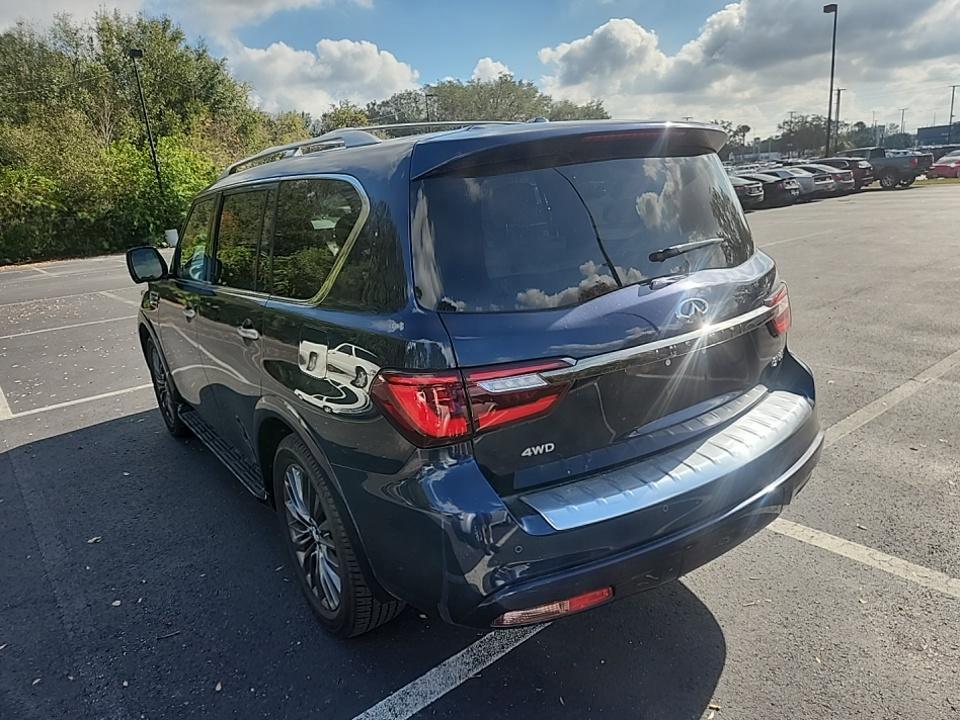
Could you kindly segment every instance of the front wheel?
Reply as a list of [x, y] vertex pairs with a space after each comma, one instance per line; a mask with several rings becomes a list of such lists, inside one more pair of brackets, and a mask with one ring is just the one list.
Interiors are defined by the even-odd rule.
[[360, 549], [355, 547], [345, 526], [340, 511], [324, 473], [306, 446], [293, 434], [280, 443], [274, 461], [274, 495], [291, 563], [310, 606], [326, 630], [335, 636], [352, 637], [368, 632], [396, 617], [404, 608], [404, 603], [392, 598], [384, 600], [378, 599], [358, 560]]
[[190, 430], [182, 421], [178, 412], [180, 401], [176, 390], [168, 374], [162, 357], [159, 350], [154, 342], [148, 339], [146, 343], [146, 353], [152, 381], [160, 412], [168, 431], [175, 437], [185, 437], [190, 434]]
[[891, 190], [896, 188], [900, 181], [899, 175], [894, 171], [885, 171], [880, 176], [880, 185], [885, 190]]

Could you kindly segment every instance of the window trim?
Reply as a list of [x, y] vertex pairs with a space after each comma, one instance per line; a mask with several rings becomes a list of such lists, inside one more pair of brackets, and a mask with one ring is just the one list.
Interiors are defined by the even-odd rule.
[[[331, 290], [369, 216], [371, 207], [369, 198], [361, 182], [354, 176], [341, 173], [306, 173], [254, 179], [247, 182], [232, 184], [228, 187], [222, 188], [214, 187], [204, 192], [193, 200], [195, 204], [209, 195], [219, 195], [242, 188], [253, 189], [263, 185], [277, 184], [277, 198], [274, 204], [274, 221], [269, 243], [271, 294], [260, 293], [287, 303], [304, 306], [316, 306], [321, 304]], [[279, 187], [284, 181], [313, 180], [337, 180], [350, 184], [359, 195], [361, 202], [360, 213], [355, 224], [335, 259], [327, 276], [314, 296], [306, 299], [299, 299], [273, 294], [273, 256], [276, 227], [276, 216], [279, 206]], [[216, 200], [218, 209], [220, 201]], [[256, 292], [237, 290], [241, 292]]]
[[[256, 247], [254, 269], [254, 280], [256, 284], [259, 279], [259, 268], [264, 242], [269, 243], [269, 252], [267, 260], [270, 266], [270, 278], [272, 287], [272, 259], [273, 237], [264, 238], [264, 228], [268, 212], [276, 214], [276, 197], [271, 207], [269, 193], [272, 188], [277, 188], [279, 197], [279, 183], [258, 183], [257, 186], [248, 184], [219, 191], [213, 223], [214, 228], [211, 259], [216, 260], [220, 245], [220, 223], [224, 201], [230, 196], [254, 192], [264, 192], [266, 196], [263, 211], [260, 218], [259, 234]], [[269, 297], [270, 293], [263, 292], [260, 288], [253, 289], [241, 288], [230, 285], [216, 283], [211, 280], [206, 280], [208, 284], [214, 288], [261, 297]]]

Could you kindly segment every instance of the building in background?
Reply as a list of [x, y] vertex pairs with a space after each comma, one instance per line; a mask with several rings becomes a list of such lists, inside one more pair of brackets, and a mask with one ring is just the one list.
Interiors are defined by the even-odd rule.
[[953, 123], [952, 140], [949, 125], [944, 125], [930, 126], [918, 128], [917, 135], [917, 145], [929, 145], [946, 144], [952, 142], [960, 142], [960, 122]]

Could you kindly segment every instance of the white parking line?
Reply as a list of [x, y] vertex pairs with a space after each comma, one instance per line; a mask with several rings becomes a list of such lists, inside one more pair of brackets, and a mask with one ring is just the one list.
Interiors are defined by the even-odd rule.
[[802, 525], [778, 518], [767, 527], [771, 531], [820, 548], [949, 596], [960, 599], [960, 579], [953, 578], [945, 574], [910, 562], [857, 543]]
[[[512, 634], [504, 641], [501, 631], [488, 634], [358, 716], [354, 720], [406, 720], [458, 686], [524, 642], [550, 624], [528, 628], [532, 632]], [[960, 598], [960, 580], [835, 536], [778, 518], [767, 528], [772, 531], [815, 546], [950, 596]], [[927, 382], [943, 375], [960, 363], [960, 349], [858, 411], [828, 428], [826, 445], [832, 444], [869, 422], [915, 393]]]
[[550, 625], [549, 624], [496, 632], [488, 634], [356, 717], [354, 720], [403, 720], [410, 717], [455, 688], [502, 657], [513, 649]]
[[60, 331], [101, 324], [120, 321], [130, 321], [134, 318], [130, 316], [119, 317], [78, 323], [50, 328], [28, 331], [0, 336], [0, 341], [27, 336]]
[[[137, 386], [113, 391], [93, 396], [76, 399], [38, 408], [23, 411], [15, 413], [11, 413], [7, 405], [7, 415], [4, 417], [2, 405], [0, 405], [0, 421], [16, 419], [73, 406], [106, 399], [150, 388], [152, 388], [152, 384], [145, 384]], [[7, 400], [3, 399], [1, 403], [5, 404]]]
[[100, 294], [111, 299], [131, 305], [135, 307], [140, 307], [140, 302], [127, 299], [120, 296], [111, 291], [102, 291], [98, 294]]
[[13, 415], [10, 407], [1, 387], [0, 388], [0, 421], [2, 421], [11, 418]]
[[767, 243], [758, 244], [761, 250], [770, 247], [798, 240], [810, 238], [827, 234], [831, 232], [829, 229], [798, 236], [780, 239]]
[[27, 305], [37, 303], [48, 302], [56, 300], [67, 299], [97, 294], [101, 294], [107, 292], [114, 292], [129, 289], [129, 285], [125, 287], [116, 288], [106, 291], [100, 291], [96, 290], [51, 297], [47, 296], [26, 300], [0, 303], [0, 307], [11, 307], [21, 305]]

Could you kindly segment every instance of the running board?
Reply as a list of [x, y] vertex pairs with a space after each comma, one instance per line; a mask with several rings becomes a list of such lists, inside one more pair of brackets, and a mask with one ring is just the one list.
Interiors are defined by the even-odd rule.
[[202, 419], [196, 411], [183, 407], [179, 412], [179, 416], [184, 423], [194, 434], [241, 482], [245, 488], [259, 499], [264, 501], [267, 497], [260, 469], [245, 459], [229, 444], [222, 439], [211, 426]]

